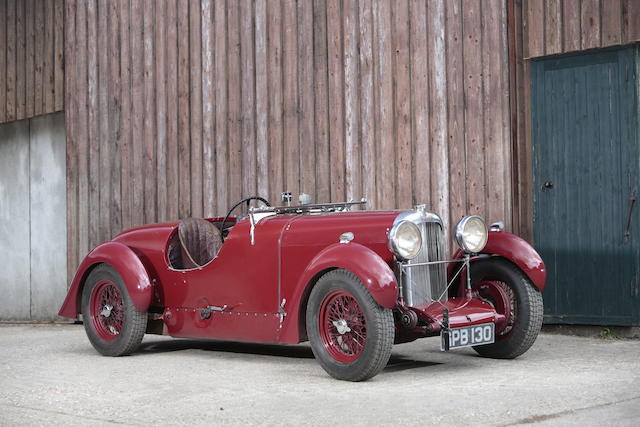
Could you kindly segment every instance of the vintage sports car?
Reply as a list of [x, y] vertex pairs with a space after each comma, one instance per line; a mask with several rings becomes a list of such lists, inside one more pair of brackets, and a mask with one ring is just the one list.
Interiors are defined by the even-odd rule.
[[[293, 344], [309, 340], [316, 359], [329, 374], [337, 379], [359, 381], [373, 377], [386, 366], [394, 343], [408, 342], [423, 337], [441, 336], [442, 350], [471, 346], [483, 357], [514, 358], [531, 348], [541, 327], [543, 311], [541, 294], [547, 274], [542, 259], [530, 245], [497, 223], [488, 228], [479, 216], [464, 217], [455, 228], [455, 238], [460, 248], [450, 259], [441, 251], [445, 237], [441, 218], [420, 205], [411, 210], [373, 211], [351, 209], [367, 201], [310, 205], [307, 195], [301, 195], [302, 204], [290, 207], [291, 193], [282, 195], [288, 205], [272, 207], [265, 198], [250, 196], [236, 203], [224, 218], [202, 219], [188, 218], [176, 223], [155, 224], [127, 230], [91, 251], [79, 266], [59, 315], [72, 319], [81, 315], [90, 343], [103, 355], [118, 356], [134, 353], [145, 333], [194, 338], [251, 342]], [[233, 218], [234, 209], [246, 205], [245, 214]]]

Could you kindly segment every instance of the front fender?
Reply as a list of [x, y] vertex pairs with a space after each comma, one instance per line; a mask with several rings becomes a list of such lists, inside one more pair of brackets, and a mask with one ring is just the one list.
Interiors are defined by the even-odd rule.
[[352, 243], [336, 243], [329, 246], [317, 254], [307, 267], [299, 281], [296, 289], [304, 289], [311, 283], [313, 278], [323, 271], [331, 269], [345, 269], [350, 271], [358, 277], [377, 303], [383, 307], [391, 309], [395, 308], [398, 295], [398, 285], [394, 273], [384, 260], [372, 250], [360, 244], [351, 242]]
[[[546, 283], [546, 268], [542, 259], [535, 249], [527, 242], [518, 236], [504, 231], [490, 231], [488, 235], [488, 241], [482, 253], [494, 256], [500, 256], [512, 262], [520, 268], [531, 281], [538, 290], [543, 291]], [[454, 255], [453, 259], [459, 259], [464, 256], [464, 252], [459, 249]], [[449, 264], [449, 275], [450, 277], [455, 264]]]
[[131, 248], [119, 242], [107, 242], [98, 246], [85, 257], [78, 269], [72, 282], [66, 298], [59, 312], [60, 317], [77, 318], [80, 311], [80, 297], [85, 280], [92, 268], [101, 263], [106, 263], [113, 267], [122, 277], [132, 302], [138, 311], [143, 312], [148, 311], [153, 295], [152, 284], [147, 271], [141, 261]]

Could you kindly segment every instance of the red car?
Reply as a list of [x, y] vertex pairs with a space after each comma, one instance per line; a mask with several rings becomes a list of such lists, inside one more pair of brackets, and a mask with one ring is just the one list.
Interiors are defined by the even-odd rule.
[[[273, 207], [261, 197], [249, 197], [238, 202], [224, 218], [183, 220], [177, 223], [154, 224], [128, 230], [94, 249], [81, 263], [59, 315], [76, 319], [81, 312], [89, 341], [102, 355], [119, 356], [135, 352], [146, 332], [181, 337], [267, 343], [294, 344], [309, 340], [316, 359], [333, 378], [360, 382], [380, 373], [389, 360], [393, 344], [440, 335], [443, 351], [471, 345], [482, 357], [515, 358], [530, 349], [541, 327], [543, 311], [541, 294], [547, 276], [542, 259], [528, 243], [495, 224], [488, 229], [480, 216], [464, 217], [454, 230], [459, 249], [450, 259], [442, 251], [444, 236], [441, 218], [420, 205], [409, 211], [349, 211], [357, 202]], [[232, 219], [233, 210], [246, 203], [248, 213]], [[252, 200], [261, 202], [258, 207], [248, 207]]]

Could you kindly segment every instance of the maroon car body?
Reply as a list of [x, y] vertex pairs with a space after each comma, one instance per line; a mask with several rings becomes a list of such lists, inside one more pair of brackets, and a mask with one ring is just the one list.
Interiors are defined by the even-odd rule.
[[[144, 314], [145, 332], [184, 337], [266, 343], [294, 344], [308, 340], [307, 322], [311, 292], [328, 272], [344, 272], [361, 284], [380, 310], [393, 318], [392, 342], [403, 342], [475, 325], [493, 324], [496, 344], [505, 330], [513, 335], [518, 315], [523, 316], [527, 302], [518, 300], [504, 283], [509, 280], [493, 276], [474, 281], [465, 279], [477, 263], [501, 260], [519, 272], [530, 288], [527, 292], [542, 292], [545, 282], [545, 267], [540, 257], [530, 245], [518, 237], [495, 227], [488, 231], [486, 246], [478, 253], [467, 253], [460, 249], [449, 261], [440, 255], [441, 263], [414, 266], [413, 271], [424, 271], [430, 293], [444, 291], [444, 296], [428, 295], [416, 299], [406, 293], [406, 287], [423, 286], [415, 277], [407, 284], [402, 271], [411, 261], [401, 261], [390, 245], [390, 232], [400, 217], [426, 211], [423, 207], [408, 211], [347, 211], [345, 206], [327, 205], [317, 209], [255, 209], [245, 217], [231, 220], [227, 231], [222, 217], [205, 220], [228, 234], [215, 257], [204, 265], [193, 268], [180, 268], [173, 265], [170, 252], [181, 243], [178, 222], [149, 225], [125, 231], [91, 251], [79, 266], [59, 315], [77, 319], [81, 313], [93, 343], [102, 353], [115, 355], [96, 346], [96, 339], [107, 345], [125, 332], [128, 313]], [[313, 310], [320, 309], [318, 343], [313, 352], [326, 350], [330, 361], [345, 369], [366, 351], [367, 339], [372, 339], [372, 319], [363, 307], [368, 303], [347, 289], [326, 293]], [[436, 234], [422, 232], [422, 252], [439, 250], [443, 240], [441, 224], [434, 221]], [[359, 380], [373, 376], [365, 368], [361, 374], [354, 376], [327, 371], [337, 378]], [[111, 269], [114, 275], [93, 280], [90, 275], [98, 267]], [[438, 248], [424, 238], [439, 239]], [[347, 313], [338, 319], [336, 311]], [[115, 286], [120, 279], [124, 287]], [[86, 305], [83, 313], [83, 291]], [[321, 316], [335, 316], [328, 320]]]

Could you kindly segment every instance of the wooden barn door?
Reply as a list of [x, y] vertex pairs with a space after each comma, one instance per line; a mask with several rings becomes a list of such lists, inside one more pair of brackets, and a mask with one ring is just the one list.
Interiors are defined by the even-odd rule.
[[638, 114], [638, 80], [637, 75], [638, 47], [624, 48], [537, 60], [532, 63], [532, 128], [534, 159], [534, 241], [548, 268], [548, 283], [544, 294], [546, 322], [605, 325], [631, 325], [639, 323], [640, 283], [640, 205]]

